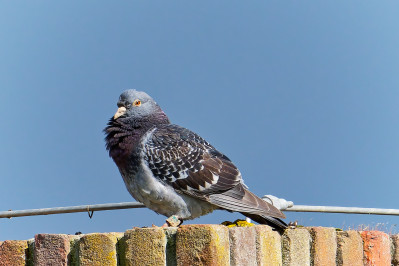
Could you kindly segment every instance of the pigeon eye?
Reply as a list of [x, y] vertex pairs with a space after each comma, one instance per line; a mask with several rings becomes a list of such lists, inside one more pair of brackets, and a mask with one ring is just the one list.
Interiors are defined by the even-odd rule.
[[140, 106], [141, 105], [141, 101], [137, 99], [133, 102], [133, 106]]

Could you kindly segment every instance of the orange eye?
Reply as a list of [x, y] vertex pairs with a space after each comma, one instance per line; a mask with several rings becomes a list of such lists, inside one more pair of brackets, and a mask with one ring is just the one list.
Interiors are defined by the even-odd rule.
[[137, 99], [133, 102], [134, 107], [135, 106], [140, 106], [141, 105], [141, 101]]

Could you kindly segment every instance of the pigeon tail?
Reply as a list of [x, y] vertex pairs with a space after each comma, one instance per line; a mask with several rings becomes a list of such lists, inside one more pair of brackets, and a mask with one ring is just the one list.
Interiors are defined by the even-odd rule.
[[266, 224], [278, 229], [284, 229], [288, 226], [281, 220], [278, 218], [285, 218], [285, 216], [282, 212], [272, 205], [258, 197], [254, 194], [248, 190], [241, 184], [239, 184], [234, 188], [219, 194], [214, 194], [209, 196], [209, 201], [213, 204], [217, 205], [221, 208], [231, 211], [239, 212], [257, 222], [261, 224]]
[[243, 215], [247, 217], [260, 224], [262, 224], [270, 226], [274, 228], [281, 233], [287, 228], [287, 224], [285, 222], [278, 218], [274, 218], [269, 216], [263, 216], [255, 214], [240, 212]]

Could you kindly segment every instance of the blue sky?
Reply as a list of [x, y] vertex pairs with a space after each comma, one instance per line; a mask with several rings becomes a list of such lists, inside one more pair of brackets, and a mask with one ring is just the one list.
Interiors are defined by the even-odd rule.
[[[257, 195], [271, 194], [291, 200], [298, 204], [390, 208], [399, 208], [397, 196], [399, 168], [399, 74], [399, 37], [397, 33], [399, 1], [280, 1], [203, 1], [199, 3], [182, 1], [0, 1], [0, 121], [2, 128], [0, 135], [0, 211], [37, 208], [131, 201], [116, 167], [105, 150], [102, 130], [116, 110], [116, 102], [120, 93], [129, 88], [146, 91], [158, 102], [173, 122], [197, 132], [233, 160], [242, 172], [246, 183]], [[91, 220], [86, 213], [4, 219], [0, 220], [0, 239], [28, 239], [39, 233], [76, 233], [124, 231], [135, 226], [162, 225], [165, 218], [145, 209], [96, 212]], [[297, 220], [304, 225], [356, 228], [362, 225], [381, 226], [394, 231], [399, 218], [391, 216], [287, 213], [287, 222]], [[218, 211], [190, 223], [214, 223], [241, 218], [239, 214]]]

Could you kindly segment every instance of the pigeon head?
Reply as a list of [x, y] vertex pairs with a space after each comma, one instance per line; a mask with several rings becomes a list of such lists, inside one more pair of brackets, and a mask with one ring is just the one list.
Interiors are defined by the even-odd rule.
[[165, 114], [159, 106], [147, 93], [130, 89], [125, 91], [121, 94], [117, 103], [118, 109], [113, 118], [116, 120], [120, 118], [135, 119], [141, 120], [142, 119], [147, 119], [151, 118], [157, 120], [167, 120], [166, 122], [170, 123], [167, 118]]
[[106, 148], [110, 151], [110, 155], [119, 165], [126, 158], [126, 154], [129, 154], [138, 143], [141, 137], [151, 128], [157, 125], [170, 123], [168, 117], [151, 97], [144, 92], [133, 90], [126, 90], [121, 94], [117, 103], [118, 109], [114, 116], [109, 121], [107, 126], [104, 130], [106, 137]]

